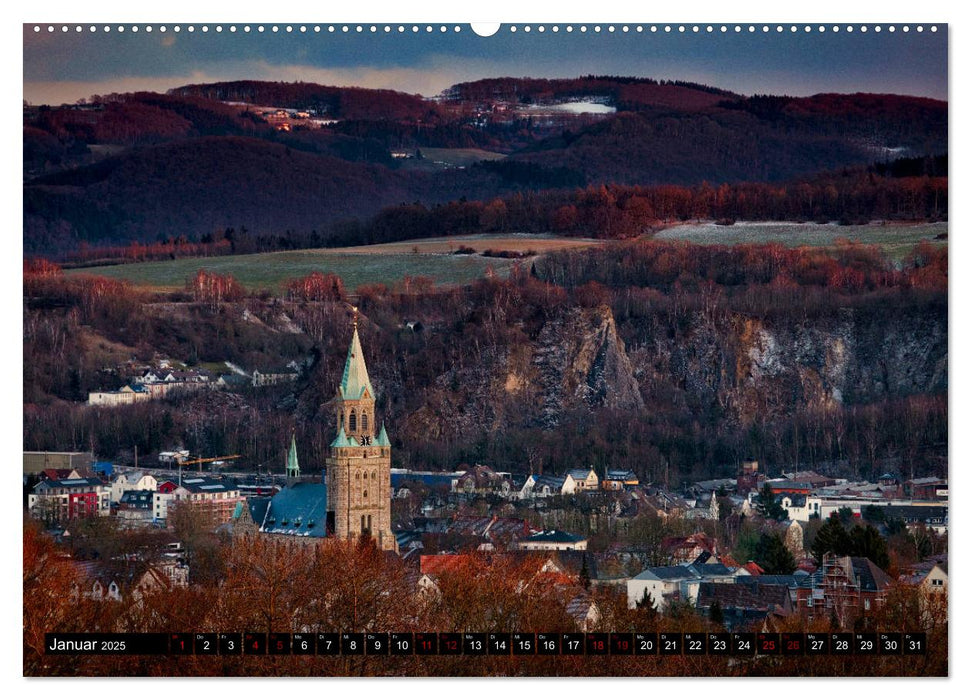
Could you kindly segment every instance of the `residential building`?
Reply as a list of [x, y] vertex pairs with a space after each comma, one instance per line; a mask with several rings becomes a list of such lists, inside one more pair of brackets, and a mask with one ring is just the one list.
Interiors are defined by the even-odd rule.
[[116, 515], [120, 520], [131, 523], [141, 523], [151, 521], [154, 516], [154, 490], [144, 490], [130, 489], [125, 491], [117, 502]]
[[173, 489], [160, 489], [154, 494], [153, 505], [153, 517], [157, 520], [167, 520], [173, 507], [180, 506], [190, 508], [214, 527], [228, 522], [232, 519], [237, 503], [245, 501], [235, 484], [229, 481], [198, 476], [182, 479], [182, 483]]
[[35, 485], [33, 491], [28, 497], [28, 509], [32, 516], [49, 523], [62, 523], [78, 518], [98, 516], [106, 516], [110, 514], [110, 488], [97, 478], [75, 478], [59, 480], [44, 480]]
[[622, 490], [627, 487], [635, 487], [639, 485], [639, 480], [632, 470], [607, 470], [602, 485], [602, 489], [611, 491]]
[[587, 539], [582, 536], [557, 530], [549, 530], [540, 532], [520, 539], [515, 548], [526, 551], [540, 551], [563, 550], [585, 551], [587, 547]]
[[584, 469], [574, 469], [569, 471], [569, 474], [573, 480], [577, 491], [592, 490], [598, 489], [600, 485], [600, 480], [595, 470], [591, 467]]
[[114, 504], [120, 502], [123, 494], [128, 490], [156, 491], [158, 487], [158, 483], [156, 477], [148, 473], [136, 472], [135, 473], [119, 474], [111, 484], [111, 500]]
[[576, 493], [576, 483], [569, 473], [561, 476], [549, 475], [530, 475], [527, 479], [520, 492], [520, 498], [528, 499], [533, 498], [547, 498], [551, 496], [561, 496]]
[[151, 399], [152, 397], [148, 389], [144, 385], [135, 384], [123, 386], [119, 389], [114, 391], [92, 392], [88, 394], [87, 404], [90, 406], [100, 406], [113, 407], [130, 405]]
[[720, 563], [704, 563], [648, 568], [627, 581], [628, 606], [633, 608], [644, 599], [645, 593], [649, 595], [656, 609], [663, 610], [673, 601], [695, 602], [699, 591], [701, 583], [734, 583], [739, 577], [750, 576], [749, 572], [742, 568], [730, 568]]
[[827, 554], [823, 558], [820, 568], [813, 574], [805, 577], [796, 589], [798, 610], [810, 619], [835, 619], [842, 628], [849, 628], [858, 617], [878, 608], [885, 602], [887, 591], [893, 583], [892, 579], [869, 559], [864, 557], [843, 557]]

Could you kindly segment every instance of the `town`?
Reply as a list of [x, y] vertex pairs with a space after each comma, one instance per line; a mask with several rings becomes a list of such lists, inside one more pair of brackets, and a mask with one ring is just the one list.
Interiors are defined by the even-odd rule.
[[[935, 477], [903, 479], [888, 472], [871, 484], [802, 470], [770, 477], [756, 460], [742, 461], [735, 477], [690, 483], [678, 488], [640, 482], [633, 471], [580, 467], [558, 474], [495, 471], [485, 464], [463, 465], [450, 473], [392, 468], [387, 427], [379, 420], [356, 319], [335, 406], [335, 436], [325, 465], [302, 465], [295, 435], [288, 442], [285, 463], [265, 475], [229, 473], [226, 465], [240, 455], [193, 459], [184, 449], [163, 453], [137, 467], [100, 461], [90, 452], [24, 452], [24, 503], [28, 516], [60, 544], [75, 575], [77, 593], [91, 600], [131, 601], [212, 580], [206, 557], [197, 549], [201, 534], [214, 534], [238, 548], [255, 539], [305, 549], [329, 540], [366, 541], [400, 559], [412, 597], [425, 600], [441, 598], [442, 579], [459, 570], [474, 573], [482, 561], [513, 561], [549, 579], [577, 631], [600, 630], [605, 619], [602, 595], [625, 599], [628, 609], [677, 618], [689, 612], [701, 624], [715, 624], [730, 630], [773, 629], [799, 620], [808, 625], [822, 620], [833, 629], [866, 629], [867, 620], [901, 590], [916, 594], [922, 612], [913, 624], [932, 625], [946, 619], [948, 479]], [[174, 371], [144, 374], [143, 383], [187, 381]]]

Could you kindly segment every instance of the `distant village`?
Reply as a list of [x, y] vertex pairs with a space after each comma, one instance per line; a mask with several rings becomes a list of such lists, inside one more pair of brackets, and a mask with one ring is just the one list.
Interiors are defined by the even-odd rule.
[[92, 392], [88, 393], [87, 405], [109, 407], [131, 405], [139, 402], [160, 399], [174, 395], [206, 390], [239, 389], [246, 386], [259, 387], [271, 386], [295, 381], [300, 375], [300, 365], [295, 361], [276, 371], [262, 371], [255, 369], [248, 373], [237, 367], [226, 365], [227, 372], [214, 374], [204, 369], [192, 369], [163, 358], [153, 365], [140, 364], [134, 361], [114, 370], [126, 378], [126, 383], [118, 389]]

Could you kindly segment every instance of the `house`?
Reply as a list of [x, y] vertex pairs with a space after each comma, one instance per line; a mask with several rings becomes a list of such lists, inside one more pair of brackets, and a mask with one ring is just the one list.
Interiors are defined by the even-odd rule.
[[456, 479], [453, 485], [453, 491], [469, 494], [496, 494], [504, 497], [508, 497], [512, 488], [510, 479], [508, 474], [497, 473], [488, 466], [477, 464]]
[[299, 377], [299, 373], [295, 372], [285, 372], [281, 371], [275, 372], [261, 372], [257, 369], [252, 371], [252, 377], [251, 382], [254, 387], [268, 386], [295, 381]]
[[721, 563], [701, 563], [648, 568], [627, 581], [628, 606], [633, 609], [644, 598], [645, 594], [649, 595], [656, 609], [662, 610], [675, 600], [696, 601], [701, 583], [734, 583], [738, 578], [749, 576], [749, 572], [741, 568], [730, 568]]
[[813, 485], [808, 482], [799, 482], [788, 479], [769, 479], [763, 484], [768, 487], [773, 495], [797, 495], [808, 496], [814, 489]]
[[529, 475], [520, 493], [520, 498], [546, 498], [553, 496], [569, 495], [576, 492], [576, 483], [569, 473], [561, 476], [547, 475]]
[[75, 562], [75, 566], [84, 584], [77, 593], [86, 599], [119, 601], [130, 599], [137, 601], [146, 595], [188, 587], [189, 567], [180, 559], [167, 558], [154, 562], [147, 562], [129, 559], [120, 561], [114, 560], [108, 562], [96, 561]]
[[562, 550], [585, 551], [587, 547], [587, 539], [583, 536], [557, 530], [549, 530], [540, 532], [520, 539], [515, 548], [526, 551], [539, 551]]
[[78, 518], [98, 516], [106, 516], [110, 514], [110, 488], [99, 479], [92, 478], [51, 479], [42, 481], [35, 485], [32, 492], [28, 497], [28, 509], [32, 516], [49, 523], [61, 523]]
[[869, 559], [864, 557], [840, 557], [826, 553], [819, 569], [815, 573], [802, 577], [796, 588], [798, 610], [810, 620], [819, 619], [835, 619], [842, 628], [849, 628], [858, 617], [881, 606], [885, 602], [888, 589], [893, 585], [893, 580]]
[[783, 509], [787, 510], [789, 519], [794, 521], [807, 522], [813, 517], [821, 517], [821, 511], [822, 499], [818, 497], [809, 495], [785, 493], [780, 500], [780, 504]]
[[701, 519], [714, 520], [719, 520], [719, 506], [716, 493], [711, 490], [709, 498], [705, 499], [700, 498], [696, 500], [694, 507], [688, 509], [684, 514], [685, 518], [691, 520]]
[[797, 471], [783, 475], [791, 481], [809, 484], [813, 490], [826, 487], [835, 486], [837, 483], [837, 479], [819, 474], [814, 471]]
[[757, 460], [749, 459], [742, 462], [736, 476], [736, 493], [740, 496], [746, 496], [752, 492], [756, 492], [760, 490], [765, 479], [765, 475], [759, 472], [759, 464]]
[[99, 392], [89, 392], [87, 402], [88, 406], [104, 406], [111, 407], [131, 405], [151, 398], [150, 392], [142, 385], [138, 384], [134, 384], [124, 386], [115, 391]]
[[154, 511], [154, 490], [147, 490], [129, 489], [123, 493], [117, 503], [116, 516], [121, 520], [132, 523], [152, 521]]
[[588, 594], [581, 589], [569, 601], [566, 606], [566, 612], [574, 621], [579, 631], [584, 632], [592, 631], [599, 622], [601, 617], [599, 609], [596, 604]]
[[703, 554], [717, 555], [717, 543], [701, 531], [686, 537], [669, 537], [662, 540], [661, 550], [673, 564], [684, 564], [691, 563], [699, 559]]
[[639, 485], [639, 480], [632, 470], [607, 470], [602, 485], [603, 490], [622, 490], [626, 487], [635, 487]]
[[156, 491], [158, 487], [157, 479], [153, 475], [146, 473], [136, 472], [128, 474], [119, 474], [111, 484], [111, 500], [114, 504], [120, 502], [123, 494], [128, 490]]
[[935, 477], [926, 477], [907, 480], [903, 484], [903, 491], [905, 496], [917, 500], [948, 500], [948, 480]]
[[788, 585], [774, 583], [770, 584], [763, 582], [761, 577], [741, 577], [733, 582], [717, 582], [707, 581], [699, 583], [695, 606], [704, 617], [711, 617], [711, 607], [717, 603], [721, 611], [723, 623], [728, 630], [745, 627], [762, 620], [771, 615], [788, 616], [794, 612], [794, 606]]
[[889, 505], [881, 507], [886, 520], [901, 520], [909, 527], [916, 526], [921, 524], [941, 535], [947, 532], [948, 524], [948, 505]]
[[576, 491], [592, 490], [599, 489], [600, 481], [598, 476], [593, 468], [590, 467], [585, 469], [573, 469], [568, 472], [576, 484]]
[[187, 506], [204, 518], [214, 527], [231, 521], [238, 502], [245, 501], [234, 483], [226, 480], [198, 476], [184, 479], [181, 484], [171, 488], [172, 484], [168, 482], [165, 489], [160, 486], [153, 499], [153, 517], [157, 520], [166, 520], [169, 516], [169, 509], [175, 504]]
[[457, 489], [457, 480], [465, 475], [466, 471], [444, 472], [418, 471], [396, 468], [391, 468], [391, 489], [397, 491], [409, 484], [420, 484], [431, 490], [439, 489], [452, 491]]

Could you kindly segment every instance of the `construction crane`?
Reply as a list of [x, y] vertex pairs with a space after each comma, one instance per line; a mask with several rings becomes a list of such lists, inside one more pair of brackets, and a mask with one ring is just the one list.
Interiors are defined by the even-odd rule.
[[176, 457], [176, 460], [179, 466], [179, 484], [181, 487], [182, 477], [182, 470], [183, 466], [195, 464], [199, 464], [199, 470], [201, 473], [202, 464], [206, 463], [222, 461], [233, 460], [241, 457], [241, 455], [236, 454], [234, 455], [230, 455], [207, 458], [201, 458], [189, 459], [180, 457]]

